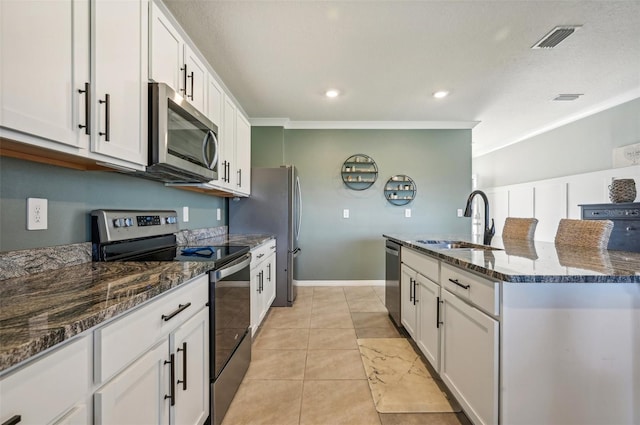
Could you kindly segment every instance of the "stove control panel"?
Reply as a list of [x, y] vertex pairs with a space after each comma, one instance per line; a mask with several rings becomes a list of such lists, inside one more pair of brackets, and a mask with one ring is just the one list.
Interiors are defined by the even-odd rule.
[[92, 226], [96, 226], [98, 232], [102, 243], [170, 234], [179, 231], [177, 212], [168, 210], [166, 211], [147, 211], [125, 210], [96, 210], [91, 213], [93, 222]]

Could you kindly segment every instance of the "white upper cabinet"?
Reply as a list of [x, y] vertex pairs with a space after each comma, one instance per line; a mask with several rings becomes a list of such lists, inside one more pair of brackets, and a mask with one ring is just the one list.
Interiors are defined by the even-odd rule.
[[26, 1], [22, 0], [1, 0], [0, 5], [0, 49], [2, 56], [0, 62], [0, 124], [3, 128], [17, 131], [76, 148], [87, 148], [89, 143], [88, 129], [78, 127], [86, 125], [90, 118], [85, 112], [85, 104], [88, 93], [80, 93], [90, 81], [89, 68], [89, 0]]
[[222, 187], [231, 190], [236, 189], [237, 165], [235, 159], [236, 129], [236, 121], [237, 109], [235, 104], [229, 96], [225, 95], [223, 109], [223, 114], [221, 130], [221, 140], [222, 148], [219, 160], [220, 165], [217, 184]]
[[149, 78], [154, 81], [166, 83], [200, 111], [206, 114], [207, 98], [208, 71], [205, 65], [181, 36], [176, 28], [153, 1], [151, 5], [150, 53]]
[[150, 17], [150, 34], [149, 47], [150, 51], [149, 72], [149, 78], [154, 81], [159, 82], [163, 82], [170, 86], [173, 90], [180, 93], [184, 83], [181, 79], [183, 74], [183, 47], [184, 41], [177, 31], [161, 11], [155, 3], [151, 2]]
[[237, 166], [237, 186], [236, 190], [241, 193], [248, 195], [250, 194], [251, 173], [251, 127], [249, 122], [245, 116], [238, 110], [236, 120], [236, 138], [235, 140], [236, 150], [235, 154]]
[[206, 115], [213, 123], [220, 127], [222, 123], [222, 119], [224, 104], [224, 92], [223, 90], [213, 76], [209, 74], [207, 90], [207, 102]]
[[95, 128], [93, 131], [92, 150], [101, 154], [143, 165], [147, 164], [147, 121], [148, 91], [147, 86], [148, 64], [148, 2], [144, 0], [113, 1], [105, 0], [93, 0], [92, 5], [93, 22], [92, 33], [92, 70], [94, 85], [93, 107], [96, 112]]

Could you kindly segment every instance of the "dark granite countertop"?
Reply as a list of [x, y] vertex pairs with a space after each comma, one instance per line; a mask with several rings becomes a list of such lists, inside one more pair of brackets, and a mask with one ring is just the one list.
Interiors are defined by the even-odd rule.
[[640, 283], [640, 253], [604, 250], [605, 251], [569, 246], [558, 246], [549, 242], [503, 240], [495, 237], [491, 246], [496, 249], [488, 250], [479, 248], [453, 249], [438, 249], [434, 244], [424, 243], [419, 241], [462, 241], [481, 245], [477, 238], [455, 235], [414, 235], [382, 234], [387, 238], [453, 265], [484, 275], [489, 278], [506, 282], [539, 283]]
[[[0, 373], [48, 349], [148, 301], [208, 271], [214, 263], [204, 262], [85, 262], [61, 267], [53, 270], [46, 269], [40, 272], [18, 275], [0, 280]], [[247, 245], [252, 248], [272, 239], [272, 235], [221, 235], [201, 239], [178, 241], [183, 245]], [[45, 249], [48, 257], [54, 259], [69, 252], [67, 247]], [[18, 256], [23, 263], [27, 261], [25, 251]], [[5, 276], [14, 276], [10, 266]]]

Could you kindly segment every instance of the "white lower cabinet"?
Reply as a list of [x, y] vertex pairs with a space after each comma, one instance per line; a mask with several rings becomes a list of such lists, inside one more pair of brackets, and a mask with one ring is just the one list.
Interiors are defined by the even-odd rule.
[[442, 290], [441, 325], [441, 364], [440, 375], [445, 385], [449, 388], [464, 410], [474, 424], [498, 424], [499, 322], [446, 290]]
[[266, 316], [276, 296], [276, 239], [272, 239], [267, 242], [257, 247], [252, 250], [251, 273], [251, 317], [252, 337], [256, 333], [260, 325]]
[[417, 331], [416, 343], [429, 362], [438, 373], [440, 366], [440, 308], [441, 304], [440, 295], [440, 286], [424, 276], [418, 273], [416, 279], [418, 283], [417, 297], [419, 301], [418, 308], [419, 325]]
[[120, 424], [169, 424], [169, 410], [167, 406], [169, 401], [164, 398], [169, 395], [169, 365], [165, 364], [168, 350], [166, 342], [162, 342], [149, 351], [94, 394], [95, 425]]
[[418, 309], [416, 306], [417, 303], [415, 291], [416, 287], [416, 282], [415, 280], [417, 272], [406, 265], [402, 263], [401, 268], [401, 277], [400, 281], [401, 293], [401, 323], [405, 329], [414, 340], [417, 338], [417, 332], [418, 320], [417, 315]]
[[0, 382], [0, 423], [14, 423], [22, 425], [67, 424], [89, 423], [87, 405], [91, 388], [91, 335], [86, 335], [64, 345], [37, 359], [12, 373], [3, 376]]
[[[96, 376], [104, 376], [108, 381], [96, 391], [94, 398], [96, 424], [137, 424], [200, 425], [204, 423], [209, 413], [209, 377], [208, 312], [207, 303], [208, 277], [203, 275], [192, 282], [167, 294], [124, 317], [96, 331]], [[150, 334], [153, 342], [152, 348], [144, 348]], [[111, 379], [110, 370], [122, 370]], [[127, 352], [129, 361], [116, 353]], [[109, 359], [119, 359], [116, 363]], [[143, 341], [138, 347], [137, 341]], [[121, 369], [124, 363], [129, 364]]]

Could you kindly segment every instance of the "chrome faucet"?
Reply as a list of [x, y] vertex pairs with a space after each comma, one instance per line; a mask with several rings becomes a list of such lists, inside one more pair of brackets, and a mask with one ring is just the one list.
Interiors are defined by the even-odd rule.
[[485, 193], [479, 190], [475, 190], [468, 197], [464, 213], [464, 217], [472, 217], [472, 203], [473, 199], [476, 195], [480, 195], [483, 199], [485, 208], [484, 219], [484, 228], [483, 245], [490, 245], [492, 237], [495, 235], [495, 230], [494, 221], [495, 220], [491, 219], [491, 227], [489, 227], [489, 204], [488, 199]]

